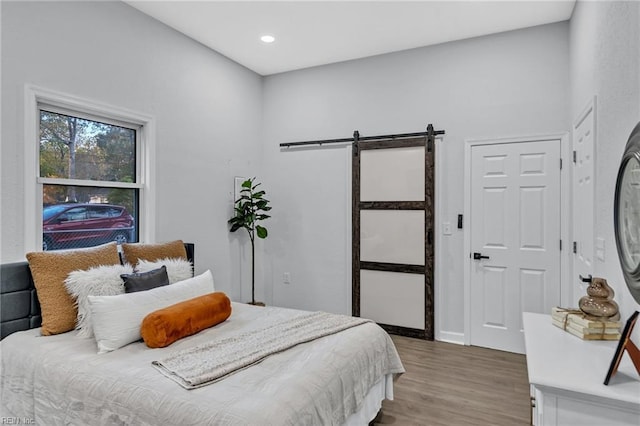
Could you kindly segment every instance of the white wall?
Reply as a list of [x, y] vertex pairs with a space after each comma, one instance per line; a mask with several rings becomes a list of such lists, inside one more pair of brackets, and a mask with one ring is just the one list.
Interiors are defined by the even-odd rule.
[[[276, 305], [349, 313], [351, 308], [350, 253], [350, 150], [342, 146], [285, 151], [278, 148], [280, 142], [350, 136], [356, 128], [364, 135], [420, 131], [430, 122], [447, 133], [439, 149], [443, 186], [440, 209], [441, 219], [455, 223], [456, 215], [463, 211], [462, 159], [464, 139], [566, 131], [591, 96], [598, 95], [597, 184], [596, 235], [605, 238], [607, 258], [596, 264], [596, 274], [610, 279], [625, 314], [638, 307], [624, 287], [614, 243], [612, 210], [615, 175], [628, 133], [640, 117], [639, 37], [640, 7], [636, 2], [578, 2], [571, 24], [561, 23], [271, 76], [264, 79], [120, 2], [2, 2], [2, 68], [1, 191], [0, 262], [24, 259], [23, 91], [27, 83], [154, 115], [157, 123], [157, 241], [179, 238], [197, 243], [197, 270], [212, 268], [217, 286], [238, 301], [249, 296], [245, 237], [228, 233], [226, 222], [231, 210], [232, 176], [259, 176], [274, 204], [274, 216], [267, 224], [271, 237], [258, 246], [258, 297]], [[440, 317], [436, 325], [442, 334], [457, 335], [463, 332], [463, 233], [454, 229], [454, 235], [442, 237]], [[292, 285], [282, 284], [282, 272], [291, 272]]]
[[25, 255], [23, 208], [24, 202], [23, 107], [24, 87], [27, 83], [152, 115], [156, 120], [157, 145], [156, 184], [157, 242], [179, 238], [196, 244], [196, 267], [199, 272], [211, 267], [218, 288], [237, 300], [240, 296], [239, 279], [248, 284], [245, 264], [240, 264], [239, 248], [248, 246], [239, 234], [229, 234], [226, 222], [231, 213], [233, 176], [260, 174], [261, 77], [141, 13], [121, 2], [6, 2], [2, 3], [2, 70], [1, 191], [2, 213], [0, 262], [22, 261]]
[[[331, 65], [266, 77], [264, 81], [264, 175], [271, 189], [274, 211], [269, 238], [265, 243], [265, 276], [268, 301], [277, 305], [351, 313], [350, 243], [350, 152], [348, 148], [324, 148], [284, 151], [277, 145], [282, 142], [347, 137], [356, 129], [363, 135], [371, 135], [423, 131], [428, 123], [447, 132], [439, 151], [443, 183], [440, 208], [441, 218], [455, 225], [457, 214], [463, 212], [463, 147], [465, 138], [496, 137], [569, 131], [569, 25], [565, 22]], [[442, 258], [436, 260], [442, 275], [440, 317], [436, 325], [442, 335], [460, 336], [463, 331], [463, 232], [454, 228], [454, 235], [442, 237]], [[291, 272], [292, 285], [282, 284], [282, 273]]]
[[[640, 119], [640, 2], [604, 2], [578, 1], [570, 24], [571, 72], [571, 119], [575, 119], [593, 96], [597, 96], [596, 137], [595, 236], [605, 239], [605, 261], [596, 260], [594, 267], [594, 276], [604, 277], [614, 289], [624, 319], [634, 311], [640, 309], [640, 305], [633, 300], [625, 284], [616, 249], [613, 214], [615, 183], [620, 162], [630, 132]], [[576, 298], [583, 294], [583, 288], [575, 287]]]

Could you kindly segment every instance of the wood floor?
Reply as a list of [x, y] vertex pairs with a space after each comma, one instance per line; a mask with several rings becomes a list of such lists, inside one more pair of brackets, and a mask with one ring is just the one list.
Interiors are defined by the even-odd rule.
[[374, 424], [446, 426], [469, 425], [477, 426], [491, 425], [517, 426], [530, 424], [529, 389], [525, 356], [482, 348], [456, 345], [397, 336], [392, 336], [407, 372], [394, 383], [394, 401], [384, 401], [382, 413]]

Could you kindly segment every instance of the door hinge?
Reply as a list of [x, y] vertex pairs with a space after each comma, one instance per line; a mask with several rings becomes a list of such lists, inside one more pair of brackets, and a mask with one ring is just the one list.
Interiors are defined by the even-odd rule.
[[573, 243], [573, 253], [576, 254], [577, 254], [577, 243], [575, 240]]
[[559, 243], [559, 248], [561, 252], [562, 250], [562, 240], [560, 240]]
[[560, 166], [561, 171], [563, 167], [563, 161], [561, 157], [559, 161], [560, 165]]
[[576, 163], [577, 161], [577, 151], [574, 150], [572, 154], [573, 156], [573, 163]]

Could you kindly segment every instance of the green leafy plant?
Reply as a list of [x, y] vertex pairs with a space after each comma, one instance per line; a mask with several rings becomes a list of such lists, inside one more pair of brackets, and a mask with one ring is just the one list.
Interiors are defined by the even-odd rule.
[[227, 221], [231, 225], [230, 232], [234, 232], [240, 229], [244, 229], [248, 232], [251, 243], [251, 254], [252, 268], [251, 272], [252, 284], [252, 299], [251, 304], [256, 304], [255, 297], [255, 237], [263, 239], [267, 238], [268, 232], [266, 228], [257, 223], [270, 217], [266, 212], [270, 211], [269, 200], [263, 197], [266, 195], [265, 190], [256, 190], [262, 183], [255, 183], [255, 177], [243, 181], [241, 186], [240, 197], [234, 202], [234, 210], [235, 216]]

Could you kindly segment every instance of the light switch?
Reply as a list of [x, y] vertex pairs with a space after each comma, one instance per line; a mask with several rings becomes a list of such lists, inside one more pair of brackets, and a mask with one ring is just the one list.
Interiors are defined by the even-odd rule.
[[452, 233], [451, 223], [449, 222], [443, 222], [442, 226], [443, 228], [443, 235], [451, 235]]

